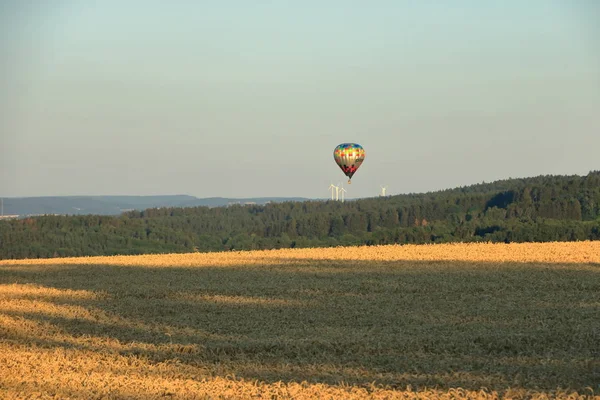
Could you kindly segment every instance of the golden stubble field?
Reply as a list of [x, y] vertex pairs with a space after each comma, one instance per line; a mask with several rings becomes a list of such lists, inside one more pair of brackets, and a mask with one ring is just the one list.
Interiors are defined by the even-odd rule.
[[0, 398], [119, 399], [171, 398], [194, 399], [249, 398], [389, 399], [600, 398], [600, 242], [530, 244], [467, 244], [354, 247], [322, 249], [293, 249], [247, 252], [0, 261]]

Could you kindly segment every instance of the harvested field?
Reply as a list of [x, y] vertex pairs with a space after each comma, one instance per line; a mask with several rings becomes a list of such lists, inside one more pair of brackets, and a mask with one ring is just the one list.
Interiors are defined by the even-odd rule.
[[600, 242], [567, 243], [410, 245], [208, 253], [0, 261], [0, 398], [270, 398], [410, 399], [415, 398], [600, 398]]

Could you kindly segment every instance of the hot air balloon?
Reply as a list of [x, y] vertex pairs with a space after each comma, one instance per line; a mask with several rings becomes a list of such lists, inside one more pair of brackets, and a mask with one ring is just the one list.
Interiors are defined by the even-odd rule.
[[354, 143], [342, 143], [335, 147], [333, 154], [336, 163], [348, 178], [348, 183], [351, 184], [351, 179], [365, 159], [365, 151], [361, 145]]

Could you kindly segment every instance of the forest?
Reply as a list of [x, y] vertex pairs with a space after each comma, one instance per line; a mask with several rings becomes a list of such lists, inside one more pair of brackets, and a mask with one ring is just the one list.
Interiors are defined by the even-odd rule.
[[344, 202], [315, 200], [274, 203], [263, 205], [234, 205], [219, 207], [166, 207], [127, 212], [117, 216], [87, 215], [42, 216], [0, 221], [0, 259], [46, 258], [80, 256], [228, 251], [260, 249], [323, 247], [355, 245], [444, 243], [451, 242], [532, 242], [600, 240], [600, 171], [593, 171], [586, 175], [546, 175], [528, 178], [509, 179], [426, 193], [367, 198]]

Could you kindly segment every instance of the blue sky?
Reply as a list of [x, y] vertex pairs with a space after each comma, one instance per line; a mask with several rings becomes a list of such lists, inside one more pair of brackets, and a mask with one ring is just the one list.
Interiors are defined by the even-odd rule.
[[583, 174], [600, 168], [600, 6], [594, 1], [459, 1], [451, 3], [438, 1], [200, 1], [196, 2], [122, 1], [51, 1], [42, 6], [33, 2], [0, 0], [0, 49], [6, 56], [0, 66], [0, 113], [0, 196], [115, 194], [187, 194], [203, 197], [299, 196], [327, 197], [329, 183], [346, 182], [333, 160], [333, 147], [342, 142], [358, 142], [366, 149], [366, 160], [347, 188], [349, 197], [375, 196], [385, 184], [389, 194], [428, 191], [505, 178], [552, 174]]

